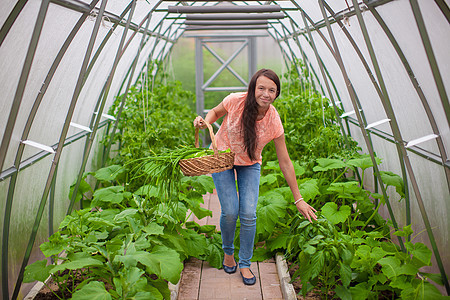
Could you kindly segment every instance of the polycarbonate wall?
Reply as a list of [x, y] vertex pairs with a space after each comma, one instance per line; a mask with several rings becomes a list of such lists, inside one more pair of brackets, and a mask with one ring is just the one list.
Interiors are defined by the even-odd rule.
[[[238, 32], [268, 33], [279, 45], [287, 65], [297, 59], [304, 61], [316, 85], [342, 112], [339, 120], [365, 152], [383, 158], [379, 171], [390, 171], [401, 175], [407, 184], [408, 198], [399, 203], [394, 192], [380, 184], [380, 179], [372, 174], [364, 179], [366, 186], [390, 196], [391, 213], [386, 209], [382, 212], [387, 219], [393, 217], [398, 229], [412, 222], [415, 233], [423, 232], [413, 241], [421, 241], [431, 246], [440, 259], [433, 261], [432, 271], [448, 274], [450, 269], [448, 212], [450, 205], [450, 164], [448, 160], [450, 112], [448, 97], [450, 73], [450, 35], [448, 2], [443, 0], [381, 0], [363, 1], [355, 8], [356, 0], [302, 1], [236, 1], [232, 3], [198, 1], [194, 2], [99, 0], [88, 1], [66, 0], [2, 0], [0, 4], [0, 80], [1, 98], [0, 195], [2, 230], [2, 298], [22, 297], [30, 285], [21, 285], [21, 276], [25, 265], [43, 257], [37, 248], [58, 225], [69, 208], [68, 188], [81, 172], [93, 170], [101, 164], [99, 142], [106, 122], [115, 122], [100, 114], [106, 112], [116, 95], [125, 92], [128, 83], [134, 83], [148, 61], [165, 57], [180, 36], [193, 33], [184, 25], [186, 14], [168, 13], [168, 6], [278, 5], [285, 18], [269, 20], [268, 29]], [[54, 149], [43, 150], [20, 142], [25, 139]], [[91, 135], [78, 124], [94, 130], [95, 139], [90, 140]]]

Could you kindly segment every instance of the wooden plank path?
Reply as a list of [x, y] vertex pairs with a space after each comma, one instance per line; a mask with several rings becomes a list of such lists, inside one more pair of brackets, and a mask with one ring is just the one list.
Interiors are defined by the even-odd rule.
[[[206, 262], [191, 257], [185, 264], [179, 287], [178, 294], [178, 300], [190, 300], [237, 299], [258, 300], [262, 299], [267, 300], [283, 299], [276, 264], [274, 259], [258, 263], [252, 262], [251, 268], [257, 279], [256, 285], [251, 286], [247, 286], [243, 284], [239, 270], [233, 274], [228, 274], [223, 271], [212, 267]], [[212, 194], [208, 194], [204, 196], [204, 203], [202, 206], [212, 211], [212, 217], [207, 217], [200, 220], [194, 218], [195, 221], [201, 225], [215, 225], [219, 231], [220, 204], [216, 192]]]

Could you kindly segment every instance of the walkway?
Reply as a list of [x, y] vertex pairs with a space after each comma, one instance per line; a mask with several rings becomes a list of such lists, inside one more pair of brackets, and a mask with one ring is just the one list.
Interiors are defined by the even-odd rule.
[[[267, 300], [282, 299], [282, 293], [278, 276], [275, 260], [272, 259], [268, 261], [256, 263], [253, 262], [251, 268], [257, 279], [256, 285], [251, 286], [247, 286], [243, 284], [239, 270], [233, 274], [228, 274], [223, 271], [212, 267], [206, 262], [193, 258], [186, 262], [182, 275], [178, 293], [178, 300], [190, 300], [237, 299], [258, 300], [262, 299]], [[217, 230], [220, 230], [219, 225], [220, 207], [217, 194], [209, 194], [204, 197], [204, 206], [212, 211], [212, 217], [207, 217], [200, 220], [194, 218], [195, 221], [201, 225], [216, 225]]]

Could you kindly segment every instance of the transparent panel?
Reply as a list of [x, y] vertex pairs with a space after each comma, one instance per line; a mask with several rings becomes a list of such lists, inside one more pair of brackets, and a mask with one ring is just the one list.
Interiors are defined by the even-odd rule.
[[[449, 128], [440, 99], [419, 33], [408, 1], [394, 1], [384, 6], [377, 9], [389, 27], [405, 55], [424, 94], [436, 120], [448, 153], [450, 147], [450, 135]], [[443, 17], [438, 8], [434, 5], [421, 5], [421, 8], [432, 44], [434, 53], [436, 57], [441, 75], [446, 86], [447, 95], [449, 95], [450, 86], [449, 81], [444, 78], [450, 78], [450, 68], [448, 63], [442, 63], [448, 59], [448, 50], [450, 47], [450, 40], [447, 38], [450, 34], [450, 29], [447, 22]], [[413, 114], [418, 121], [408, 130], [408, 126], [404, 126], [405, 134], [408, 140], [417, 138], [432, 133], [425, 115], [421, 108], [415, 113], [409, 104], [408, 107], [403, 106], [399, 111], [404, 111], [406, 116]], [[398, 67], [399, 76], [403, 76], [404, 87], [399, 90], [404, 93], [399, 95], [403, 101], [407, 99], [408, 103], [417, 103], [419, 100], [412, 86], [402, 70], [404, 68]], [[405, 111], [406, 108], [411, 108], [411, 110]], [[406, 117], [406, 121], [410, 117]]]

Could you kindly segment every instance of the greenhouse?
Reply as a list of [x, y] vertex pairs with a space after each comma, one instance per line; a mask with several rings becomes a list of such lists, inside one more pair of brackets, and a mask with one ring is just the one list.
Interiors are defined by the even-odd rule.
[[[423, 299], [441, 299], [450, 297], [450, 220], [450, 102], [450, 12], [448, 0], [186, 1], [146, 0], [0, 0], [0, 110], [0, 118], [1, 284], [2, 299]], [[216, 141], [227, 116], [212, 123], [210, 129], [196, 131], [194, 119], [217, 114], [217, 107], [228, 111], [228, 95], [251, 94], [252, 81], [266, 78], [273, 85], [277, 82], [268, 76], [252, 77], [263, 69], [273, 70], [282, 82], [271, 108], [276, 109], [284, 131], [264, 147], [260, 168], [251, 270], [255, 273], [256, 285], [248, 288], [243, 273], [227, 274], [243, 268], [241, 250], [232, 271], [224, 264], [225, 239], [219, 223], [220, 212], [216, 177], [223, 169], [189, 173], [183, 163], [233, 155], [233, 151], [218, 151]], [[231, 242], [244, 250], [244, 219], [240, 215]], [[287, 175], [279, 146], [281, 137], [295, 174], [293, 182]], [[317, 210], [311, 223], [297, 204]], [[227, 170], [240, 167], [234, 155]], [[216, 277], [227, 284], [215, 288], [212, 278]], [[45, 288], [53, 298], [39, 298]], [[250, 153], [246, 137], [244, 149]]]

